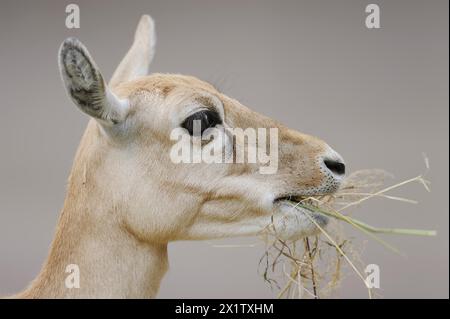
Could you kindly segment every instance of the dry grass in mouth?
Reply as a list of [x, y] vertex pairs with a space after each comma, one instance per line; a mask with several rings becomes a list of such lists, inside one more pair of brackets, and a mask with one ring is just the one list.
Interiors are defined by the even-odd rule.
[[[349, 208], [358, 207], [370, 199], [379, 198], [399, 201], [412, 204], [417, 204], [415, 200], [390, 195], [391, 191], [412, 183], [419, 183], [429, 192], [429, 182], [421, 175], [404, 181], [388, 187], [383, 186], [389, 174], [382, 170], [361, 170], [350, 175], [345, 181], [338, 192], [332, 195], [308, 197], [286, 202], [301, 213], [306, 215], [319, 230], [319, 235], [294, 241], [285, 241], [278, 236], [273, 224], [269, 226], [263, 236], [266, 246], [266, 250], [260, 261], [260, 272], [265, 281], [274, 289], [278, 290], [278, 298], [318, 298], [327, 296], [339, 286], [343, 276], [343, 267], [349, 267], [356, 275], [367, 289], [369, 298], [373, 298], [373, 292], [366, 281], [359, 255], [361, 242], [356, 242], [344, 234], [342, 225], [346, 223], [361, 232], [393, 252], [400, 254], [399, 250], [378, 236], [384, 234], [426, 236], [435, 236], [437, 232], [430, 230], [395, 228], [383, 228], [375, 227], [355, 218], [348, 213]], [[330, 225], [325, 229], [318, 224], [312, 215], [321, 214], [327, 216], [330, 220]]]

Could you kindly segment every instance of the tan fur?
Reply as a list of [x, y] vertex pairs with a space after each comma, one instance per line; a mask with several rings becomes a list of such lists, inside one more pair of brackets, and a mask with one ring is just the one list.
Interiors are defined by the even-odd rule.
[[[69, 179], [67, 195], [49, 255], [39, 275], [25, 291], [15, 296], [21, 298], [62, 298], [83, 297], [150, 298], [156, 296], [161, 280], [168, 267], [167, 243], [176, 240], [198, 239], [256, 235], [270, 223], [272, 216], [289, 216], [289, 212], [275, 209], [273, 202], [275, 198], [284, 194], [320, 192], [327, 179], [319, 163], [323, 157], [333, 153], [330, 147], [318, 139], [289, 129], [271, 119], [254, 112], [241, 104], [217, 91], [212, 85], [190, 76], [167, 74], [155, 74], [136, 78], [139, 72], [127, 72], [128, 68], [143, 67], [147, 62], [139, 60], [144, 46], [133, 45], [110, 83], [115, 96], [130, 102], [126, 121], [112, 127], [91, 119], [79, 146]], [[169, 138], [170, 132], [196, 104], [219, 109], [228, 127], [279, 128], [279, 166], [277, 174], [260, 175], [257, 164], [173, 164], [168, 156], [173, 142]], [[64, 284], [67, 274], [64, 268], [69, 264], [79, 264], [81, 275], [81, 288], [67, 289]], [[303, 236], [315, 230], [310, 224], [296, 224], [295, 220], [287, 219]], [[148, 35], [144, 29], [136, 33], [135, 41], [152, 42], [141, 38]]]

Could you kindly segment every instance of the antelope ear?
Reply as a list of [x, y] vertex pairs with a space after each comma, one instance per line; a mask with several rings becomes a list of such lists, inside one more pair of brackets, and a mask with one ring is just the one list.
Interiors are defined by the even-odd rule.
[[109, 83], [112, 88], [123, 82], [132, 80], [140, 76], [144, 76], [148, 74], [150, 64], [154, 56], [154, 51], [156, 40], [154, 21], [149, 15], [143, 15], [140, 20], [137, 27], [134, 38], [134, 41], [131, 47], [115, 71]]
[[105, 83], [99, 70], [94, 61], [85, 47], [80, 41], [74, 38], [68, 38], [62, 44], [59, 51], [59, 62], [60, 72], [68, 94], [81, 111], [95, 118], [104, 124], [110, 125], [119, 123], [124, 120], [128, 112], [129, 106], [127, 100], [121, 100], [112, 93]]

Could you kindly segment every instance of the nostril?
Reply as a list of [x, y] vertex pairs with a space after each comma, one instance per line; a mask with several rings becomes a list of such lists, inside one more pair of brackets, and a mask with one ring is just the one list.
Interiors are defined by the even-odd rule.
[[345, 164], [341, 162], [336, 161], [334, 160], [326, 159], [325, 158], [324, 163], [328, 169], [332, 172], [337, 175], [344, 175], [345, 173]]

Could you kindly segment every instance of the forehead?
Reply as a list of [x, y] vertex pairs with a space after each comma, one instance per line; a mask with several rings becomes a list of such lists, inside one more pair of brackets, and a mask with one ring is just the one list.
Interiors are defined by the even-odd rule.
[[[121, 98], [131, 98], [138, 95], [142, 92], [147, 93], [151, 96], [158, 96], [158, 100], [162, 105], [166, 105], [162, 100], [171, 101], [173, 99], [178, 102], [180, 96], [187, 97], [197, 100], [201, 104], [208, 107], [213, 107], [218, 104], [212, 101], [216, 98], [221, 101], [223, 115], [227, 115], [228, 124], [234, 126], [246, 128], [249, 127], [277, 127], [280, 125], [275, 121], [249, 109], [237, 101], [219, 92], [214, 86], [195, 77], [176, 74], [153, 74], [151, 75], [139, 78], [132, 81], [123, 83], [114, 88], [114, 92]], [[165, 107], [157, 109], [164, 110], [168, 110]], [[179, 112], [179, 108], [173, 111]], [[174, 103], [179, 106], [182, 104]]]
[[195, 77], [176, 74], [153, 74], [148, 76], [142, 77], [132, 81], [120, 84], [115, 90], [118, 95], [122, 97], [129, 97], [136, 93], [143, 91], [152, 92], [150, 93], [161, 95], [162, 97], [166, 97], [176, 90], [197, 91], [204, 91], [215, 94], [219, 93], [212, 85], [206, 82], [202, 81]]

